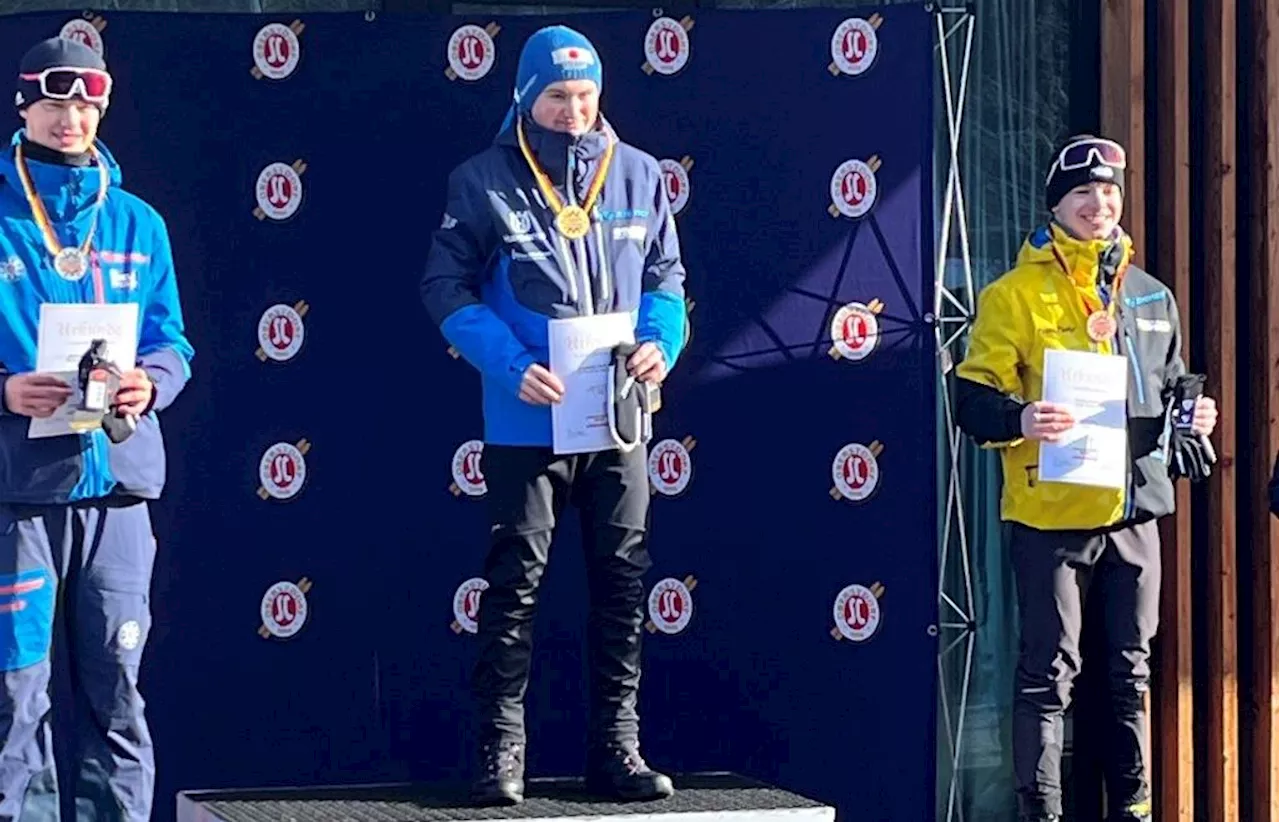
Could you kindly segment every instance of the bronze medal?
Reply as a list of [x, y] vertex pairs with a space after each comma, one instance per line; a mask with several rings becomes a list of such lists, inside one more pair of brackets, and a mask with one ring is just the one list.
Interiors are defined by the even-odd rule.
[[1092, 313], [1088, 318], [1086, 328], [1088, 336], [1095, 342], [1101, 342], [1113, 339], [1117, 329], [1117, 321], [1105, 311], [1099, 310]]

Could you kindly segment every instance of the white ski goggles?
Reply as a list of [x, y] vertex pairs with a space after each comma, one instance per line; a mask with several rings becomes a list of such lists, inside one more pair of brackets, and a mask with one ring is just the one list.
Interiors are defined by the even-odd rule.
[[52, 67], [37, 73], [19, 74], [21, 80], [38, 83], [41, 95], [45, 98], [56, 100], [67, 100], [77, 97], [94, 104], [107, 103], [112, 86], [112, 76], [107, 72], [99, 69], [70, 67]]

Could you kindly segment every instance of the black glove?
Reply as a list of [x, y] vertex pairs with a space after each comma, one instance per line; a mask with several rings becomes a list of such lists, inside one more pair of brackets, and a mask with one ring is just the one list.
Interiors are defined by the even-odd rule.
[[1195, 483], [1208, 478], [1216, 461], [1216, 454], [1207, 437], [1192, 431], [1196, 401], [1202, 396], [1206, 377], [1202, 374], [1185, 374], [1178, 377], [1166, 393], [1165, 433], [1167, 440], [1166, 452], [1171, 458], [1169, 463], [1174, 476], [1185, 476]]
[[1193, 435], [1179, 435], [1175, 436], [1173, 447], [1174, 468], [1176, 475], [1187, 477], [1194, 483], [1210, 478], [1212, 471], [1212, 465], [1216, 463], [1216, 456], [1211, 448], [1201, 441], [1204, 438]]

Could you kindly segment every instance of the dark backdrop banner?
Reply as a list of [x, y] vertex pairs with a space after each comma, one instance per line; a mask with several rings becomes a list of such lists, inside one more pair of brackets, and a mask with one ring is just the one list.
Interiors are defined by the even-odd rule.
[[[303, 18], [105, 12], [100, 16], [28, 15], [0, 19], [0, 51], [11, 72], [30, 43], [61, 32], [104, 48], [118, 86], [101, 134], [122, 164], [125, 182], [168, 219], [196, 361], [187, 394], [163, 417], [172, 456], [167, 497], [154, 507], [160, 548], [144, 684], [159, 757], [157, 819], [170, 819], [177, 789], [464, 777], [469, 762], [467, 682], [486, 528], [478, 380], [429, 324], [416, 292], [430, 232], [440, 224], [447, 172], [492, 139], [508, 106], [520, 44], [546, 17], [313, 15]], [[646, 754], [660, 769], [734, 769], [835, 803], [847, 817], [918, 822], [934, 815], [936, 615], [935, 384], [932, 338], [933, 19], [922, 5], [877, 10], [587, 14], [569, 20], [597, 42], [605, 67], [604, 109], [624, 138], [664, 161], [689, 272], [691, 348], [670, 379], [652, 457], [654, 566], [641, 708]], [[537, 625], [533, 683], [528, 696], [533, 774], [573, 774], [582, 765], [585, 580], [576, 520], [568, 516], [553, 551]]]

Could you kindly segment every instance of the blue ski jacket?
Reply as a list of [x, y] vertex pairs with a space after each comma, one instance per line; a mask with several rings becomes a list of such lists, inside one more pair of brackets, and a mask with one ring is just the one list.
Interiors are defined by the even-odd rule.
[[596, 205], [591, 233], [579, 240], [566, 239], [554, 226], [554, 218], [520, 150], [513, 119], [487, 149], [463, 162], [449, 176], [445, 214], [428, 253], [420, 291], [427, 311], [446, 339], [481, 374], [485, 442], [504, 445], [548, 446], [552, 443], [551, 407], [526, 404], [517, 397], [523, 373], [531, 363], [548, 364], [548, 319], [630, 311], [638, 342], [653, 342], [663, 353], [669, 370], [675, 366], [686, 341], [685, 277], [676, 228], [655, 158], [619, 140], [602, 116], [599, 128], [577, 138], [542, 128], [526, 117], [523, 124], [530, 149], [564, 202], [582, 204], [610, 140], [614, 142], [614, 156]]
[[[157, 499], [165, 484], [166, 458], [157, 412], [169, 407], [189, 379], [193, 349], [186, 336], [165, 220], [148, 204], [122, 188], [120, 168], [104, 143], [94, 144], [109, 173], [107, 194], [94, 232], [90, 271], [78, 280], [68, 280], [56, 272], [18, 176], [14, 150], [22, 138], [20, 131], [0, 157], [0, 334], [0, 503], [62, 504], [120, 495]], [[119, 363], [120, 368], [145, 368], [156, 388], [151, 409], [139, 420], [136, 432], [122, 444], [112, 444], [103, 431], [44, 438], [28, 438], [29, 417], [14, 413], [3, 404], [3, 387], [9, 376], [35, 370], [40, 309], [42, 303], [138, 303], [138, 363]], [[89, 231], [101, 180], [98, 166], [58, 165], [39, 161], [24, 157], [31, 181], [63, 246], [80, 245]]]

